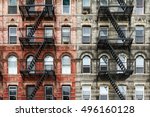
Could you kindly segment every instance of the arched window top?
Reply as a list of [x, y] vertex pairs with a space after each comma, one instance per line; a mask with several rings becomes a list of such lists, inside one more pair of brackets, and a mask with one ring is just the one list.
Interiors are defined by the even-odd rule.
[[27, 61], [32, 61], [33, 57], [32, 55], [31, 55], [27, 57]]
[[90, 65], [91, 63], [91, 58], [88, 56], [84, 56], [83, 59], [83, 65]]
[[144, 57], [142, 56], [138, 56], [136, 59], [136, 65], [142, 65], [143, 67], [144, 63]]
[[8, 59], [9, 62], [13, 61], [11, 62], [13, 62], [17, 61], [17, 57], [15, 56], [10, 56]]
[[53, 57], [51, 56], [46, 56], [44, 59], [44, 61], [48, 61], [49, 62], [53, 61]]
[[62, 57], [62, 64], [70, 64], [71, 62], [71, 61], [70, 57], [65, 55], [65, 56]]
[[100, 61], [101, 64], [108, 64], [108, 57], [106, 55], [102, 55], [104, 56], [101, 56]]

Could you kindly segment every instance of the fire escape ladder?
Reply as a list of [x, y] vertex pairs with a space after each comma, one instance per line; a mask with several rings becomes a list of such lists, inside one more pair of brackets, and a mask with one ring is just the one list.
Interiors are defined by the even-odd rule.
[[117, 0], [124, 12], [126, 10], [127, 6], [124, 0]]
[[30, 72], [34, 66], [42, 51], [46, 45], [46, 41], [43, 41], [41, 45], [40, 46], [37, 51], [30, 64], [27, 69], [28, 72]]
[[106, 76], [107, 78], [110, 82], [115, 91], [121, 100], [125, 100], [125, 98], [120, 91], [114, 80], [112, 78], [108, 72], [107, 71]]
[[42, 84], [44, 80], [48, 77], [48, 71], [45, 71], [41, 77], [37, 82], [35, 87], [29, 98], [29, 100], [32, 100], [34, 97], [36, 93]]
[[108, 7], [107, 8], [106, 6], [104, 11], [111, 22], [117, 32], [119, 36], [122, 40], [124, 42], [126, 38], [126, 37], [121, 29], [113, 16], [110, 11]]
[[31, 36], [32, 38], [34, 34], [39, 25], [44, 17], [44, 16], [46, 13], [46, 7], [44, 7], [43, 11], [42, 11], [36, 20], [30, 31], [27, 36], [28, 38], [27, 37], [28, 41], [27, 39], [28, 42], [31, 38]]

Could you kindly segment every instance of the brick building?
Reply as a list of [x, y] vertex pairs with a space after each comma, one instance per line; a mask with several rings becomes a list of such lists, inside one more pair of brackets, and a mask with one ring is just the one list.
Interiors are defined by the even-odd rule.
[[87, 100], [91, 99], [95, 100], [112, 99], [112, 100], [119, 99], [150, 99], [150, 17], [150, 0], [0, 0], [0, 80], [0, 97], [5, 100], [12, 99], [17, 99], [21, 100], [28, 99], [37, 99], [42, 100], [46, 99], [67, 100], [83, 99]]

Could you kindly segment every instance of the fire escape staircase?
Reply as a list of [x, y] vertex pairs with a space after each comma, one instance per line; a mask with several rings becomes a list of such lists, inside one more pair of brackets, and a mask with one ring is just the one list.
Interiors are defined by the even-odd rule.
[[[27, 36], [26, 42], [30, 45], [30, 41], [32, 38], [35, 32], [39, 26], [40, 24], [47, 12], [46, 11], [46, 7], [44, 7], [43, 10], [36, 19], [36, 20], [30, 31]], [[38, 49], [33, 58], [31, 62], [30, 61], [30, 65], [26, 68], [28, 69], [26, 70], [29, 75], [31, 74], [29, 73], [33, 70], [32, 69], [35, 65], [35, 64], [37, 61], [42, 51], [46, 46], [47, 44], [46, 45], [47, 41], [45, 40], [44, 40]], [[37, 91], [41, 85], [44, 80], [49, 76], [49, 72], [46, 70], [45, 70], [40, 78], [37, 82], [35, 88], [31, 94], [29, 98], [29, 99], [33, 99]], [[31, 0], [28, 4], [32, 4], [34, 1], [35, 0]], [[28, 11], [30, 8], [31, 7], [27, 7]]]
[[[121, 29], [117, 23], [114, 17], [111, 13], [111, 12], [108, 7], [109, 6], [104, 6], [103, 10], [101, 12], [106, 15], [114, 27], [117, 32], [119, 37], [121, 38], [123, 43], [127, 42], [126, 41], [126, 37]], [[107, 38], [105, 42], [105, 43], [110, 52], [112, 56], [115, 60], [119, 67], [120, 67], [124, 74], [127, 74], [131, 75], [132, 73], [133, 72], [127, 69], [126, 68], [123, 63], [120, 59], [115, 52], [115, 51], [111, 45], [108, 41]], [[110, 73], [108, 72], [110, 71], [106, 72], [106, 76], [107, 78], [110, 82], [115, 91], [121, 100], [125, 100], [125, 98], [120, 91], [118, 87], [112, 77]], [[126, 12], [126, 10], [128, 7], [124, 1], [125, 0], [117, 0], [124, 12]]]

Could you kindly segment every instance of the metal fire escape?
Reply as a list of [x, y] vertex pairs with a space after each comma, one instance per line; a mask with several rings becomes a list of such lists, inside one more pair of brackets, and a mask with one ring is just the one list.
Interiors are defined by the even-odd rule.
[[33, 42], [33, 38], [38, 40], [39, 37], [34, 37], [35, 32], [39, 29], [39, 25], [41, 24], [42, 20], [46, 19], [50, 21], [51, 20], [55, 20], [54, 9], [53, 5], [48, 3], [45, 3], [45, 5], [35, 4], [35, 0], [29, 0], [25, 5], [21, 0], [19, 7], [23, 22], [24, 21], [35, 21], [27, 35], [19, 38], [23, 50], [26, 49], [33, 50], [37, 50], [33, 57], [32, 61], [30, 63], [27, 67], [20, 71], [21, 74], [24, 80], [24, 77], [28, 77], [29, 78], [33, 76], [33, 77], [37, 77], [37, 75], [39, 79], [38, 79], [35, 87], [29, 98], [29, 99], [33, 99], [35, 96], [37, 91], [40, 87], [43, 82], [46, 78], [50, 77], [53, 79], [51, 80], [56, 80], [56, 76], [54, 70], [42, 70], [38, 71], [34, 70], [33, 72], [33, 67], [34, 67], [36, 63], [39, 59], [41, 52], [48, 47], [52, 47], [55, 51], [54, 37], [50, 37], [48, 38], [42, 37], [42, 41], [39, 42], [35, 40]]
[[[119, 5], [117, 6], [112, 6], [108, 4], [110, 3], [103, 5], [101, 5], [99, 0], [99, 6], [97, 19], [98, 23], [100, 21], [110, 21], [110, 22], [113, 26], [122, 42], [120, 43], [118, 43], [113, 40], [113, 41], [107, 37], [107, 39], [101, 39], [100, 35], [98, 38], [97, 45], [97, 50], [103, 49], [107, 49], [111, 54], [114, 60], [120, 68], [122, 70], [121, 73], [116, 71], [107, 70], [101, 71], [103, 70], [99, 70], [98, 73], [97, 80], [99, 79], [109, 81], [114, 89], [118, 96], [121, 100], [125, 100], [125, 98], [119, 89], [115, 82], [117, 81], [115, 80], [124, 80], [128, 78], [133, 72], [133, 71], [131, 68], [131, 62], [128, 63], [127, 67], [125, 66], [117, 54], [116, 55], [115, 49], [118, 49], [124, 51], [129, 51], [130, 54], [130, 50], [133, 38], [132, 40], [130, 37], [128, 39], [126, 36], [119, 25], [118, 24], [116, 20], [124, 21], [128, 21], [130, 27], [130, 23], [133, 7], [131, 4], [127, 5], [124, 1], [125, 0], [117, 0]], [[113, 10], [116, 8], [120, 10], [117, 11]], [[112, 65], [108, 66], [111, 67], [111, 66]]]

